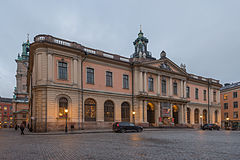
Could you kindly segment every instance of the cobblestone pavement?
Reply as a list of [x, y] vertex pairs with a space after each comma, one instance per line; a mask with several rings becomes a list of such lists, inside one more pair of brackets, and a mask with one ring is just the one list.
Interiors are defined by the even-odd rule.
[[19, 131], [15, 131], [14, 129], [0, 129], [0, 159], [3, 160], [7, 159], [28, 160], [36, 160], [40, 159], [47, 160], [49, 159], [54, 160], [62, 159], [63, 160], [78, 159], [76, 160], [85, 159], [101, 159], [105, 160], [110, 159], [138, 159], [136, 160], [145, 159], [169, 159], [167, 160], [175, 159], [180, 160], [187, 159], [228, 159], [235, 160], [240, 159], [240, 131], [205, 131], [195, 130], [173, 129], [154, 131], [145, 131], [141, 133], [97, 133], [77, 134], [55, 135], [27, 135], [21, 136]]

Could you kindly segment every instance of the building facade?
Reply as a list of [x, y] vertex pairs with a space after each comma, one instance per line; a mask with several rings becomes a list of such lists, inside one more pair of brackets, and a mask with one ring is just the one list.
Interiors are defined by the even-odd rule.
[[239, 118], [240, 108], [239, 106], [240, 102], [240, 82], [236, 82], [238, 83], [231, 83], [233, 84], [226, 83], [221, 89], [221, 109], [222, 123], [222, 127], [228, 129], [240, 129], [240, 116]]
[[29, 102], [28, 104], [27, 82], [27, 74], [29, 58], [29, 48], [30, 44], [28, 39], [27, 42], [23, 43], [22, 46], [22, 53], [20, 54], [18, 54], [18, 58], [15, 60], [17, 64], [17, 68], [15, 78], [16, 76], [16, 87], [14, 88], [13, 103], [14, 125], [19, 125], [22, 123], [24, 123], [26, 127], [28, 123]]
[[13, 121], [13, 112], [12, 99], [10, 98], [6, 98], [0, 97], [0, 128], [12, 128], [14, 124]]
[[129, 121], [144, 126], [171, 126], [175, 125], [186, 126], [186, 125], [198, 127], [204, 123], [215, 123], [220, 124], [221, 120], [220, 113], [220, 85], [218, 80], [202, 77], [187, 73], [184, 65], [179, 66], [167, 58], [165, 51], [161, 52], [159, 59], [154, 58], [148, 50], [148, 39], [144, 37], [142, 31], [140, 31], [136, 40], [133, 42], [135, 49], [134, 53], [129, 58], [86, 47], [80, 44], [57, 38], [47, 35], [39, 35], [34, 38], [34, 42], [30, 46], [30, 53], [28, 77], [28, 87], [30, 98], [30, 119], [33, 129], [37, 132], [55, 130], [63, 130], [67, 119], [68, 126], [75, 129], [111, 127], [112, 123], [118, 121]]

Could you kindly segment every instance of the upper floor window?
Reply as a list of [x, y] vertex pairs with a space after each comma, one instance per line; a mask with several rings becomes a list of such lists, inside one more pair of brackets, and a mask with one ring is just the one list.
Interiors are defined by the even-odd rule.
[[148, 80], [148, 89], [149, 91], [153, 91], [153, 78], [149, 77]]
[[226, 100], [228, 99], [228, 97], [225, 93], [225, 95], [223, 95], [223, 99]]
[[162, 80], [162, 93], [165, 94], [166, 94], [166, 80]]
[[238, 108], [238, 102], [233, 102], [233, 104], [234, 108]]
[[106, 86], [112, 87], [112, 72], [108, 71], [106, 71]]
[[190, 98], [190, 87], [188, 85], [186, 88], [186, 94], [187, 98]]
[[238, 112], [233, 112], [233, 118], [238, 118]]
[[7, 111], [7, 106], [4, 106], [4, 111]]
[[224, 103], [224, 109], [228, 109], [228, 103]]
[[237, 98], [237, 92], [233, 92], [233, 98]]
[[195, 88], [195, 99], [198, 99], [198, 90], [199, 92], [198, 88]]
[[203, 91], [204, 101], [206, 101], [206, 90]]
[[67, 75], [67, 63], [62, 61], [59, 61], [58, 64], [58, 78], [63, 80], [67, 80], [68, 76]]
[[214, 91], [213, 94], [213, 101], [216, 102], [216, 91]]
[[128, 89], [129, 88], [129, 84], [128, 75], [123, 75], [123, 87], [124, 89]]
[[173, 84], [173, 94], [176, 95], [177, 95], [177, 83], [175, 81]]
[[87, 68], [87, 83], [90, 84], [94, 84], [94, 69], [92, 68]]

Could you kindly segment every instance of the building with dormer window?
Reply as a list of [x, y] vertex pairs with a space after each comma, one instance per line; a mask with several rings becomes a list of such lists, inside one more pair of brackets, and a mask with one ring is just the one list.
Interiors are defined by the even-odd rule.
[[[198, 127], [202, 124], [207, 123], [214, 123], [221, 124], [220, 90], [221, 84], [216, 80], [187, 73], [185, 64], [179, 66], [168, 58], [166, 52], [162, 51], [158, 59], [153, 57], [147, 46], [148, 40], [140, 29], [137, 39], [133, 43], [135, 48], [134, 52], [129, 58], [86, 47], [77, 43], [61, 39], [48, 35], [37, 35], [30, 47], [28, 78], [28, 88], [30, 99], [30, 115], [29, 120], [35, 132], [41, 132], [55, 130], [64, 130], [67, 117], [68, 128], [74, 129], [99, 128], [110, 128], [113, 122], [122, 121], [126, 121], [147, 127], [184, 126]], [[69, 110], [66, 114], [65, 109]]]

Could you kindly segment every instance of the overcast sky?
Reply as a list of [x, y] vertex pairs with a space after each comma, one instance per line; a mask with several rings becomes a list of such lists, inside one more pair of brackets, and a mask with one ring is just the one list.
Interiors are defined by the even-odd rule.
[[132, 42], [136, 39], [141, 24], [144, 35], [149, 39], [148, 50], [158, 59], [161, 51], [164, 50], [172, 61], [179, 65], [182, 63], [186, 64], [187, 72], [220, 80], [222, 84], [228, 82], [236, 82], [240, 81], [240, 72], [239, 68], [240, 56], [240, 0], [164, 0], [123, 0], [119, 1], [107, 0], [94, 0], [77, 1], [69, 0], [62, 3], [58, 0], [25, 1], [13, 0], [6, 1], [2, 0], [0, 6], [0, 96], [5, 97], [12, 97], [14, 88], [16, 85], [15, 79], [17, 54], [21, 52], [21, 45], [27, 38], [27, 33], [30, 33], [30, 42], [33, 42], [34, 35], [43, 34], [49, 34], [53, 36], [80, 43], [88, 47], [99, 49], [108, 52], [128, 57], [134, 52], [134, 47]]

